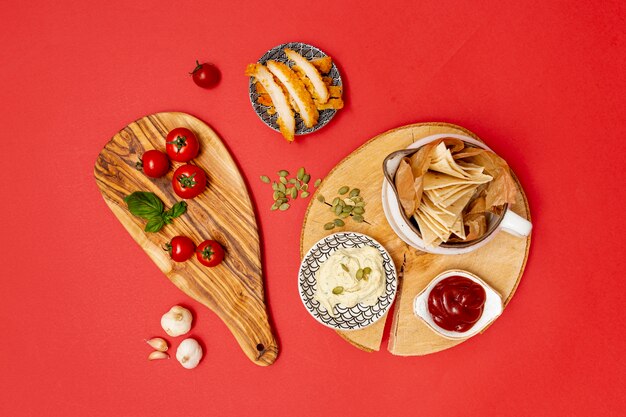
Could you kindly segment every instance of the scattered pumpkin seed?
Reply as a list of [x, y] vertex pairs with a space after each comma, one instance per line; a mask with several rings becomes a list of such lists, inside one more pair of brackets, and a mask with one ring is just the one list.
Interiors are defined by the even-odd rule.
[[342, 218], [346, 218], [350, 216], [350, 213], [345, 212], [340, 212], [342, 213], [338, 214], [338, 217]]
[[353, 212], [355, 214], [360, 215], [364, 214], [365, 211], [363, 207], [354, 207]]
[[288, 180], [288, 183], [293, 184], [298, 184], [298, 180], [294, 178], [292, 178]]
[[277, 172], [280, 177], [285, 177], [290, 174], [289, 173], [287, 170], [281, 170]]
[[356, 276], [357, 280], [361, 280], [362, 279], [364, 274], [364, 270], [362, 269], [358, 269], [356, 273]]
[[363, 269], [364, 274], [369, 275], [372, 271], [373, 270], [369, 267], [367, 267]]
[[320, 186], [318, 185], [320, 185], [322, 181], [321, 179], [317, 179], [314, 183], [314, 185], [316, 188]]
[[261, 181], [265, 183], [270, 183], [270, 178], [268, 176], [262, 175], [261, 174], [260, 179]]
[[[301, 194], [301, 198], [307, 198], [310, 194], [309, 192], [305, 191], [304, 190]], [[322, 198], [323, 200], [323, 197]]]
[[342, 286], [337, 286], [332, 290], [333, 294], [338, 295], [342, 293], [343, 293], [344, 289]]
[[361, 201], [362, 202], [356, 202], [355, 205], [357, 207], [364, 207], [365, 205], [365, 203]]
[[352, 216], [352, 219], [358, 223], [360, 223], [364, 221], [364, 219], [362, 215], [360, 215], [356, 214]]
[[338, 205], [340, 201], [341, 200], [337, 197], [333, 200], [332, 205], [333, 207]]
[[349, 272], [349, 269], [345, 264], [341, 263], [341, 266], [344, 271]]
[[353, 207], [351, 206], [347, 206], [343, 207], [342, 211], [344, 212], [351, 213], [353, 209]]
[[324, 196], [320, 194], [320, 195], [317, 196], [317, 200], [322, 203], [325, 203], [325, 198]]
[[309, 174], [305, 174], [302, 179], [302, 182], [306, 184], [310, 181], [310, 177], [311, 178]]
[[280, 183], [285, 184], [287, 184], [287, 180], [286, 177], [282, 176], [279, 179]]
[[283, 193], [286, 193], [286, 188], [284, 184], [280, 183], [278, 183], [278, 190]]
[[334, 211], [336, 215], [339, 215], [341, 212], [342, 214], [343, 209], [342, 206], [338, 205], [336, 205]]
[[308, 191], [308, 184], [305, 183], [305, 184], [300, 185], [300, 189], [304, 191]]
[[339, 219], [335, 219], [334, 222], [334, 223], [337, 227], [341, 227], [345, 226], [345, 224], [343, 220]]
[[284, 211], [290, 208], [290, 205], [288, 203], [284, 203], [280, 205], [279, 208], [280, 211]]
[[292, 199], [296, 199], [298, 195], [298, 190], [294, 187], [290, 189], [291, 191], [291, 197]]
[[273, 196], [274, 200], [278, 200], [280, 198], [286, 197], [284, 196], [286, 195], [279, 191], [274, 191]]
[[270, 210], [273, 211], [277, 210], [278, 208], [277, 204], [275, 203], [271, 206]]
[[305, 169], [304, 167], [300, 167], [297, 173], [297, 179], [301, 181], [302, 181], [303, 178], [305, 174]]
[[275, 191], [279, 190], [278, 183], [274, 182], [272, 184], [272, 189]]
[[344, 194], [348, 193], [349, 189], [349, 187], [347, 186], [343, 186], [338, 190], [338, 194], [340, 195], [344, 195]]
[[349, 197], [355, 197], [359, 196], [360, 192], [360, 189], [356, 188], [349, 192]]
[[332, 222], [328, 223], [327, 222], [324, 226], [325, 231], [326, 230], [330, 230], [334, 228], [335, 226], [336, 225]]

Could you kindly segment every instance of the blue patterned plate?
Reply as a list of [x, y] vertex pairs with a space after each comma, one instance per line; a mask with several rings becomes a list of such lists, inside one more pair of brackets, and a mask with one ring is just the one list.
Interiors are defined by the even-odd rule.
[[[370, 326], [382, 317], [387, 312], [394, 300], [397, 289], [397, 278], [396, 271], [393, 261], [383, 246], [373, 239], [363, 234], [352, 232], [343, 232], [330, 235], [317, 242], [305, 255], [299, 270], [299, 293], [305, 307], [314, 318], [321, 323], [336, 330], [356, 330]], [[383, 267], [386, 278], [386, 292], [378, 300], [377, 304], [370, 306], [358, 304], [350, 309], [339, 304], [333, 308], [337, 314], [334, 318], [314, 299], [316, 279], [316, 274], [322, 264], [338, 249], [345, 248], [365, 247], [370, 246], [378, 249], [383, 259]]]
[[[257, 62], [264, 64], [269, 60], [273, 60], [290, 65], [290, 62], [283, 52], [285, 48], [289, 48], [297, 52], [307, 59], [310, 60], [327, 56], [323, 51], [313, 46], [299, 42], [292, 42], [279, 45], [266, 52]], [[257, 103], [258, 97], [255, 85], [250, 76], [249, 87], [249, 92], [250, 100], [255, 112], [264, 123], [276, 131], [280, 132], [277, 122], [277, 114], [270, 115], [267, 113], [268, 107], [262, 105]], [[333, 109], [319, 111], [319, 119], [317, 124], [311, 128], [306, 127], [299, 114], [296, 113], [296, 124], [295, 135], [303, 135], [311, 133], [323, 127], [333, 118], [337, 111]], [[342, 80], [337, 68], [333, 62], [330, 72], [323, 75], [332, 77], [333, 81], [333, 85], [342, 86]]]

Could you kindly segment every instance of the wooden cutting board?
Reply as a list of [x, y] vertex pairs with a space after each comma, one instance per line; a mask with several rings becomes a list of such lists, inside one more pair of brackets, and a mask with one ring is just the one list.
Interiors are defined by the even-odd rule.
[[[243, 179], [233, 159], [216, 133], [200, 120], [188, 114], [169, 112], [149, 115], [130, 124], [114, 136], [99, 155], [94, 168], [95, 178], [106, 203], [133, 238], [167, 277], [181, 290], [216, 313], [232, 332], [246, 356], [257, 365], [266, 366], [274, 362], [278, 353], [278, 347], [268, 320], [264, 298], [259, 237], [253, 208]], [[161, 198], [166, 208], [181, 200], [173, 191], [171, 183], [174, 170], [182, 164], [173, 162], [168, 175], [158, 179], [151, 179], [135, 168], [135, 164], [144, 152], [151, 149], [165, 151], [165, 138], [168, 132], [177, 127], [185, 127], [195, 132], [201, 145], [200, 152], [192, 163], [203, 168], [207, 174], [208, 182], [207, 190], [193, 200], [187, 200], [188, 212], [156, 233], [144, 233], [145, 220], [130, 215], [123, 198], [135, 191], [151, 191]], [[210, 238], [221, 243], [226, 253], [224, 261], [213, 269], [201, 265], [195, 257], [184, 263], [173, 262], [162, 246], [177, 235], [189, 236], [196, 244]]]
[[[502, 295], [505, 305], [510, 301], [524, 270], [530, 246], [530, 238], [518, 238], [501, 232], [488, 244], [474, 252], [463, 255], [435, 255], [422, 252], [404, 243], [394, 232], [387, 222], [382, 208], [381, 193], [383, 178], [382, 164], [385, 157], [392, 152], [405, 148], [417, 140], [430, 135], [443, 133], [462, 134], [481, 140], [470, 131], [455, 125], [444, 123], [421, 123], [402, 127], [383, 133], [364, 144], [339, 163], [326, 177], [312, 198], [306, 213], [301, 236], [301, 257], [320, 239], [335, 232], [348, 230], [363, 233], [376, 239], [387, 249], [394, 261], [399, 272], [399, 290], [393, 309], [394, 314], [388, 348], [391, 353], [405, 356], [430, 354], [454, 346], [462, 342], [448, 340], [436, 334], [413, 313], [412, 305], [414, 297], [440, 272], [450, 269], [464, 269], [481, 277]], [[317, 201], [317, 195], [321, 194], [329, 201], [337, 195], [337, 190], [344, 185], [359, 188], [366, 203], [365, 219], [369, 224], [346, 220], [344, 227], [328, 231], [323, 228], [324, 224], [333, 220], [334, 216], [326, 205]], [[358, 348], [368, 351], [379, 351], [385, 326], [386, 316], [370, 327], [354, 331], [337, 331], [340, 336]], [[518, 201], [510, 208], [516, 213], [530, 220], [528, 202], [518, 181]]]

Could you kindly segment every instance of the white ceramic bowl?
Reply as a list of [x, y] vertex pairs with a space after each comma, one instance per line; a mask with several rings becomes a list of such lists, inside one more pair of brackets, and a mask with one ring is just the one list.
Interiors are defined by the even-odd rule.
[[[306, 309], [317, 321], [326, 326], [338, 330], [357, 330], [370, 326], [384, 316], [394, 301], [397, 289], [397, 275], [394, 263], [391, 257], [382, 245], [370, 237], [363, 234], [352, 232], [341, 232], [327, 236], [316, 243], [306, 254], [301, 263], [298, 276], [298, 284], [300, 297]], [[376, 248], [380, 253], [383, 259], [383, 269], [385, 273], [385, 293], [378, 298], [378, 302], [372, 306], [366, 306], [359, 303], [353, 307], [349, 308], [340, 304], [334, 307], [337, 316], [331, 316], [314, 297], [315, 293], [316, 274], [322, 264], [338, 249], [345, 248], [365, 247], [370, 246]]]
[[[483, 330], [498, 317], [500, 316], [503, 310], [503, 303], [500, 294], [497, 292], [481, 279], [474, 275], [468, 272], [460, 270], [449, 270], [440, 274], [430, 282], [428, 286], [415, 297], [413, 306], [415, 315], [422, 319], [434, 332], [448, 339], [457, 340], [465, 339], [473, 336], [479, 333]], [[465, 277], [479, 284], [484, 288], [486, 295], [486, 299], [484, 309], [480, 318], [474, 325], [474, 326], [465, 332], [454, 332], [442, 328], [435, 323], [428, 309], [428, 299], [431, 291], [442, 280], [451, 276], [460, 276]]]
[[[532, 227], [531, 223], [509, 210], [508, 209], [498, 227], [485, 238], [470, 246], [458, 247], [427, 246], [422, 239], [409, 224], [401, 211], [402, 209], [391, 185], [385, 177], [382, 187], [382, 205], [387, 221], [396, 234], [406, 243], [422, 251], [436, 254], [451, 255], [468, 253], [485, 245], [493, 239], [500, 230], [518, 236], [529, 236]], [[407, 149], [413, 149], [421, 147], [433, 141], [444, 138], [456, 138], [491, 152], [491, 149], [483, 143], [473, 138], [464, 135], [454, 134], [437, 134], [420, 139], [410, 145]], [[389, 171], [395, 172], [400, 163], [401, 157], [389, 162]]]

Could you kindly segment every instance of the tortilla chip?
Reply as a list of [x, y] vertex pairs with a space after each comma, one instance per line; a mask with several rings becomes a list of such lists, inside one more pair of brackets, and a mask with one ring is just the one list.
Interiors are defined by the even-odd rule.
[[489, 182], [492, 178], [491, 176], [482, 174], [477, 175], [469, 179], [462, 179], [450, 176], [451, 175], [428, 171], [423, 177], [423, 190], [442, 188], [454, 185], [471, 184], [480, 184]]
[[400, 163], [395, 175], [394, 181], [398, 197], [406, 216], [410, 218], [415, 212], [417, 208], [417, 204], [418, 200], [415, 192], [414, 183], [414, 178], [408, 158], [403, 158]]

